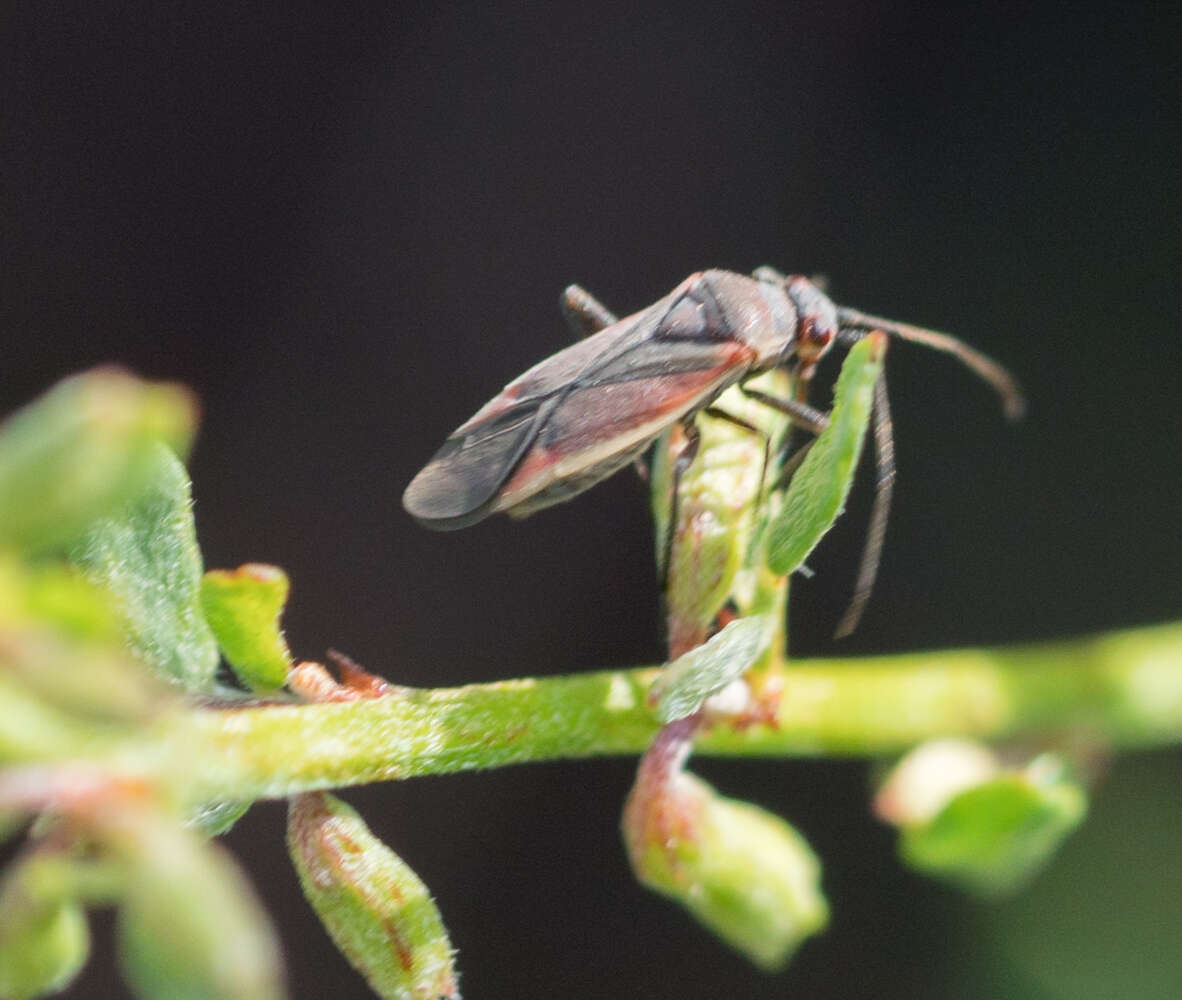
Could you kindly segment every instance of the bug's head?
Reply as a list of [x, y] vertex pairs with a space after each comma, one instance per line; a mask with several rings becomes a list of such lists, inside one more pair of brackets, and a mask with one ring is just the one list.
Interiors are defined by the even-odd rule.
[[806, 277], [797, 275], [788, 278], [785, 283], [785, 290], [797, 311], [797, 326], [794, 353], [804, 367], [809, 368], [828, 352], [835, 342], [839, 331], [839, 325], [836, 307], [826, 294], [815, 284]]

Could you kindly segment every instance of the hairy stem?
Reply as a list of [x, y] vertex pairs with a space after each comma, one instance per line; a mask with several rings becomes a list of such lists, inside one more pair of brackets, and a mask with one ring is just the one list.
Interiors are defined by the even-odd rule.
[[[798, 661], [774, 672], [760, 685], [756, 710], [734, 718], [715, 718], [701, 729], [694, 744], [697, 754], [741, 756], [873, 756], [898, 752], [932, 737], [953, 735], [984, 740], [1082, 738], [1117, 747], [1135, 748], [1182, 742], [1182, 624], [1175, 623], [1042, 644], [971, 650], [937, 651], [885, 657]], [[430, 690], [402, 689], [379, 699], [298, 706], [272, 705], [226, 710], [196, 709], [170, 723], [163, 738], [196, 769], [195, 795], [248, 799], [329, 787], [530, 762], [643, 752], [660, 727], [646, 697], [659, 668], [638, 668]]]

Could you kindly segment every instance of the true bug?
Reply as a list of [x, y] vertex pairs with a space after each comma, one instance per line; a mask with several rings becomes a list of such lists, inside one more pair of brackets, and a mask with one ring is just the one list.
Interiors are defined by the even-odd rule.
[[[560, 302], [570, 324], [586, 338], [540, 362], [511, 383], [450, 436], [402, 495], [405, 509], [425, 527], [446, 530], [469, 526], [498, 511], [521, 517], [579, 494], [639, 457], [666, 430], [680, 421], [689, 441], [679, 465], [692, 461], [697, 438], [692, 421], [726, 389], [782, 364], [794, 366], [799, 381], [806, 386], [817, 362], [836, 343], [851, 343], [875, 329], [952, 354], [994, 386], [1011, 418], [1019, 415], [1024, 404], [1015, 380], [1000, 365], [952, 337], [838, 306], [810, 279], [761, 267], [751, 277], [719, 269], [694, 273], [654, 304], [620, 320], [577, 285], [568, 287]], [[885, 389], [881, 386], [875, 404], [881, 488], [858, 591], [872, 582], [893, 472]], [[793, 422], [815, 432], [824, 426], [826, 416], [800, 400], [776, 400], [746, 389], [753, 396], [784, 411]]]

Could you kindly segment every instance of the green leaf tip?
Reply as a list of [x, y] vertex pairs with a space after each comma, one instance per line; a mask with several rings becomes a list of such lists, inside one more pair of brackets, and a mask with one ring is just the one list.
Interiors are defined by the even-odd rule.
[[872, 334], [854, 345], [847, 356], [836, 384], [829, 425], [816, 439], [800, 467], [793, 476], [780, 511], [768, 528], [767, 565], [775, 574], [786, 575], [798, 569], [843, 511], [863, 447], [873, 407], [874, 386], [881, 375], [887, 342], [885, 336]]
[[196, 398], [185, 388], [175, 384], [146, 382], [118, 368], [101, 368], [66, 379], [0, 424], [0, 545], [33, 553], [67, 546], [94, 520], [104, 517], [135, 496], [153, 474], [155, 447], [161, 441], [183, 454], [188, 452], [197, 418]]
[[292, 658], [280, 628], [280, 617], [289, 594], [289, 580], [282, 570], [274, 566], [251, 563], [234, 570], [211, 570], [204, 575], [201, 584], [201, 604], [206, 618], [224, 655], [241, 680], [256, 691], [274, 691], [284, 685]]
[[663, 724], [688, 716], [698, 710], [706, 699], [743, 675], [766, 647], [776, 624], [759, 615], [734, 620], [705, 643], [691, 650], [668, 665], [654, 684], [651, 693], [657, 698], [657, 716]]
[[157, 675], [191, 690], [205, 691], [211, 687], [217, 667], [217, 645], [200, 608], [201, 559], [191, 507], [189, 476], [179, 459], [162, 444], [154, 444], [147, 462], [145, 481], [136, 497], [115, 514], [92, 524], [72, 549], [71, 558], [113, 595], [123, 621], [128, 645]]
[[384, 1000], [459, 1000], [453, 950], [438, 911], [425, 886], [408, 865], [374, 835], [354, 809], [327, 793], [309, 793], [293, 798], [289, 811], [288, 848], [307, 898], [341, 952]]

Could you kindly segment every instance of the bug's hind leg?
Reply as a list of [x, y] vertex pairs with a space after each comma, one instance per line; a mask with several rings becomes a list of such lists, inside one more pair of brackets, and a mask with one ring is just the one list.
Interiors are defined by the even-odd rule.
[[815, 435], [819, 434], [828, 426], [829, 418], [826, 414], [802, 401], [795, 399], [784, 399], [744, 385], [740, 385], [740, 391], [745, 395], [787, 416], [793, 425], [801, 428]]
[[571, 284], [563, 291], [559, 302], [562, 313], [573, 333], [581, 339], [614, 324], [617, 320], [616, 316], [593, 296], [579, 285]]

